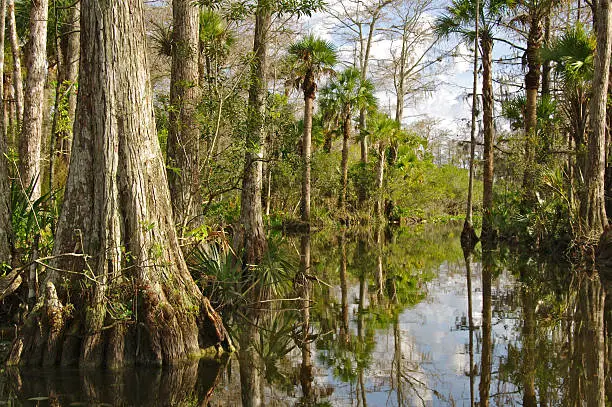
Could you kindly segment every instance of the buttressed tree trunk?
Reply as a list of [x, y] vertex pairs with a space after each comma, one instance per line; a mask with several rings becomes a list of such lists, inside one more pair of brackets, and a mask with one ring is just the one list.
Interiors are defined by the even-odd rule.
[[149, 75], [147, 69], [145, 32], [142, 0], [82, 0], [80, 79], [73, 151], [61, 215], [58, 225], [54, 250], [56, 260], [46, 273], [44, 296], [28, 317], [12, 347], [8, 364], [69, 365], [114, 367], [135, 363], [161, 365], [182, 359], [206, 346], [222, 342], [231, 347], [221, 321], [190, 275], [180, 249], [173, 219], [164, 163], [156, 132]]
[[263, 166], [262, 168], [265, 104], [266, 93], [267, 51], [268, 32], [271, 21], [269, 6], [260, 0], [257, 5], [253, 48], [254, 52], [254, 59], [251, 65], [251, 82], [249, 90], [249, 120], [246, 138], [245, 164], [242, 186], [240, 223], [235, 246], [242, 251], [243, 267], [259, 264], [267, 248], [267, 242], [263, 226], [263, 215], [261, 194], [262, 190]]
[[604, 182], [606, 158], [606, 110], [612, 39], [611, 4], [610, 0], [595, 0], [592, 4], [597, 43], [595, 56], [590, 115], [590, 122], [592, 133], [588, 141], [588, 159], [586, 165], [584, 194], [582, 198], [580, 211], [583, 234], [588, 237], [598, 238], [608, 224], [605, 208], [604, 187]]
[[195, 208], [200, 205], [199, 189], [200, 181], [199, 160], [200, 130], [197, 118], [197, 108], [201, 95], [201, 89], [198, 85], [199, 75], [198, 65], [199, 59], [199, 7], [191, 0], [174, 0], [172, 4], [173, 10], [173, 46], [170, 92], [170, 104], [174, 107], [170, 111], [170, 125], [167, 149], [168, 177], [175, 221], [181, 227], [180, 234], [184, 233], [184, 228], [192, 217], [196, 214]]
[[12, 76], [16, 109], [16, 115], [17, 121], [16, 125], [18, 129], [22, 120], [24, 111], [23, 102], [24, 97], [23, 92], [23, 86], [21, 70], [21, 63], [20, 48], [18, 39], [15, 15], [15, 4], [14, 0], [8, 0], [7, 7], [10, 39], [13, 62], [13, 76]]
[[27, 186], [32, 185], [31, 199], [35, 200], [40, 197], [41, 185], [41, 167], [40, 163], [43, 123], [44, 90], [46, 79], [46, 64], [47, 50], [46, 46], [47, 32], [48, 0], [32, 0], [30, 9], [29, 38], [26, 59], [27, 70], [22, 131], [19, 144], [19, 169], [22, 185]]
[[486, 31], [482, 33], [481, 41], [483, 68], [483, 119], [484, 141], [483, 197], [483, 217], [481, 239], [491, 238], [493, 234], [493, 228], [490, 217], [493, 206], [493, 188], [494, 166], [494, 136], [493, 107], [494, 101], [493, 97], [492, 74], [492, 57], [493, 41]]

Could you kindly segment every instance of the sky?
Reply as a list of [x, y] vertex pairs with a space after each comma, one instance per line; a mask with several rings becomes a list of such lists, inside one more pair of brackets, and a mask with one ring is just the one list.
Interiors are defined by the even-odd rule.
[[[403, 120], [404, 125], [408, 125], [421, 119], [430, 118], [436, 120], [438, 128], [449, 133], [454, 137], [464, 139], [469, 128], [469, 120], [471, 116], [471, 105], [473, 53], [455, 37], [448, 40], [439, 42], [435, 52], [452, 51], [451, 55], [444, 58], [434, 76], [435, 90], [406, 101]], [[353, 57], [352, 45], [347, 42], [340, 33], [337, 22], [333, 17], [326, 13], [317, 13], [303, 23], [304, 32], [313, 33], [335, 44], [341, 52], [341, 60], [352, 61]], [[392, 91], [392, 86], [387, 86], [379, 80], [374, 79], [378, 90], [377, 95], [380, 106], [393, 116], [395, 111], [395, 96]], [[391, 56], [391, 42], [387, 40], [379, 33], [374, 37], [378, 40], [372, 50], [372, 60], [388, 60]], [[441, 0], [436, 8], [426, 13], [423, 18], [423, 24], [432, 24], [448, 2]], [[506, 46], [498, 46], [494, 51], [494, 59], [510, 53], [510, 49]], [[331, 4], [327, 7], [340, 12], [339, 6]], [[479, 89], [482, 85], [482, 78], [479, 76]], [[370, 73], [376, 69], [371, 67]]]

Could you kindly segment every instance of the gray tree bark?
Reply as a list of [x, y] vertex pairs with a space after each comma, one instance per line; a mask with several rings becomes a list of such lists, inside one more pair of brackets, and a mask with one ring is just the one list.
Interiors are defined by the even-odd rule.
[[201, 89], [198, 84], [199, 80], [198, 64], [199, 60], [199, 7], [190, 0], [174, 0], [172, 4], [173, 12], [173, 48], [170, 91], [170, 103], [173, 108], [170, 111], [170, 124], [167, 149], [168, 178], [175, 222], [180, 225], [179, 234], [183, 234], [188, 222], [197, 212], [196, 208], [200, 205], [200, 130], [197, 118], [197, 106], [201, 97]]
[[26, 57], [26, 64], [28, 69], [26, 77], [26, 87], [24, 97], [24, 108], [22, 130], [19, 145], [19, 169], [22, 185], [27, 186], [32, 185], [31, 200], [39, 199], [41, 192], [41, 150], [43, 123], [44, 90], [46, 79], [47, 47], [46, 49], [47, 30], [48, 0], [32, 0], [30, 14], [28, 50]]
[[[221, 342], [231, 345], [219, 317], [191, 278], [180, 249], [173, 220], [165, 168], [155, 128], [150, 80], [147, 68], [145, 31], [142, 0], [82, 0], [80, 77], [73, 152], [54, 249], [56, 260], [46, 274], [44, 298], [28, 317], [12, 347], [8, 364], [68, 365], [116, 367], [135, 363], [159, 365], [168, 364], [187, 357], [203, 347]], [[116, 314], [117, 306], [131, 311], [127, 317]]]
[[[11, 265], [11, 236], [12, 232], [10, 204], [10, 187], [7, 156], [8, 150], [8, 142], [4, 124], [4, 115], [1, 116], [2, 124], [0, 127], [0, 267], [4, 264]], [[6, 0], [0, 0], [0, 49], [4, 49], [4, 24], [6, 12]], [[0, 95], [4, 95], [3, 83], [4, 71], [4, 53], [0, 51]]]
[[302, 151], [303, 159], [302, 197], [302, 221], [310, 224], [311, 194], [311, 156], [312, 124], [314, 101], [314, 94], [308, 94], [305, 90], [304, 95], [304, 125]]
[[244, 171], [242, 186], [240, 224], [237, 231], [235, 246], [242, 253], [243, 267], [260, 264], [267, 247], [267, 242], [263, 227], [262, 192], [263, 173], [262, 160], [264, 156], [263, 148], [264, 142], [264, 124], [266, 89], [267, 55], [268, 32], [271, 21], [269, 6], [260, 0], [257, 6], [255, 21], [255, 30], [253, 48], [254, 58], [252, 62], [248, 107], [249, 121], [247, 129]]

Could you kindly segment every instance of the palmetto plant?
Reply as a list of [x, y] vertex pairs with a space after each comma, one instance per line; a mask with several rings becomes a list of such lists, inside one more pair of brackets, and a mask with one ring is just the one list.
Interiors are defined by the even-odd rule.
[[330, 42], [309, 35], [289, 47], [289, 64], [291, 71], [291, 79], [295, 86], [302, 89], [304, 94], [304, 122], [302, 151], [303, 159], [302, 204], [302, 222], [310, 222], [310, 165], [312, 130], [313, 107], [317, 89], [317, 81], [323, 75], [333, 73], [333, 68], [337, 61], [337, 54], [334, 46]]
[[549, 46], [544, 47], [541, 52], [543, 60], [552, 61], [555, 65], [555, 71], [564, 84], [570, 86], [586, 86], [592, 78], [593, 74], [593, 61], [596, 43], [595, 37], [580, 24], [566, 31]]

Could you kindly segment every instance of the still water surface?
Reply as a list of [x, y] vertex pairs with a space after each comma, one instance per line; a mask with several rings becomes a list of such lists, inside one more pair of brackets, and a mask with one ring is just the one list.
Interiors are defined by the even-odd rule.
[[[298, 270], [283, 289], [269, 289], [267, 301], [252, 310], [224, 316], [242, 350], [229, 358], [196, 362], [161, 370], [139, 368], [119, 373], [37, 369], [7, 370], [0, 381], [0, 403], [7, 405], [33, 405], [72, 406], [86, 405], [197, 406], [471, 406], [543, 406], [566, 405], [604, 406], [606, 394], [611, 400], [612, 380], [609, 373], [612, 344], [609, 334], [612, 319], [606, 295], [609, 285], [596, 274], [581, 272], [561, 260], [532, 256], [503, 248], [483, 254], [480, 248], [465, 257], [459, 242], [459, 225], [433, 225], [401, 229], [321, 232], [308, 237], [279, 239], [279, 250]], [[310, 252], [310, 264], [304, 260]]]

